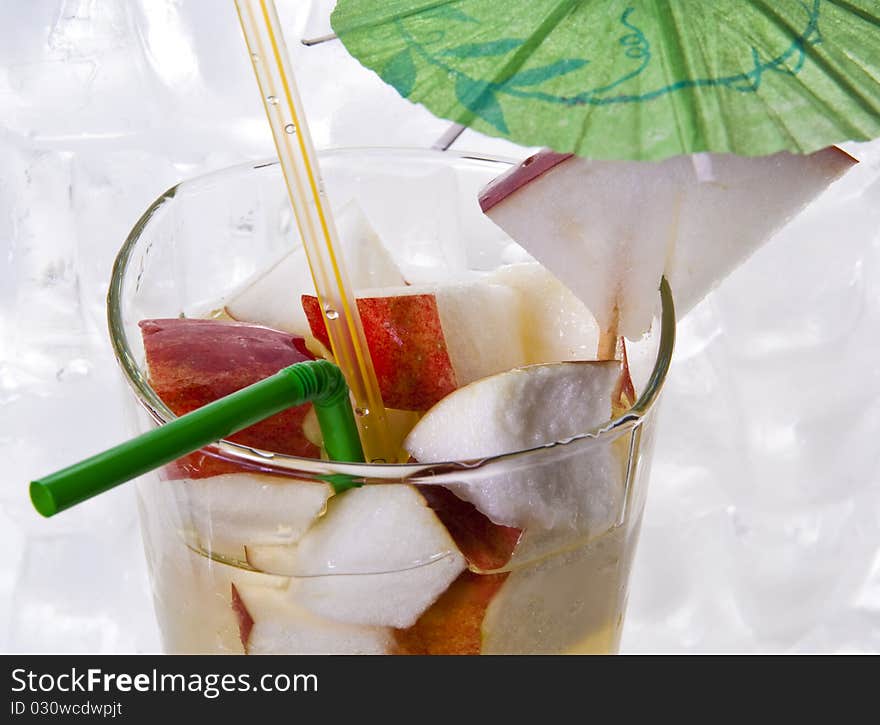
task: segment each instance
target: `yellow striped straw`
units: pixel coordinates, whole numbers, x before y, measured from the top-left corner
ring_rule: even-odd
[[[323,313],[336,363],[344,374],[354,398],[356,416],[366,460],[376,462],[396,462],[396,449],[391,442],[384,407],[357,308],[343,260],[338,251],[341,247],[326,197],[315,152],[285,46],[276,9],[273,0],[235,0],[238,13],[286,182],[290,200],[308,259],[315,288]]]

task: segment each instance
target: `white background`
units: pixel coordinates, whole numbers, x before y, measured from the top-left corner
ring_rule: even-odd
[[[131,488],[124,487],[48,521],[36,516],[27,499],[27,481],[123,440],[123,388],[115,370],[104,321],[104,298],[113,257],[135,219],[161,191],[184,178],[240,161],[270,156],[273,150],[231,0],[7,0],[0,5],[0,487],[0,652],[148,652],[159,650]],[[734,274],[680,325],[676,358],[665,393],[645,524],[634,573],[623,651],[880,651],[880,404],[880,147],[856,148],[863,163]],[[333,42],[306,49],[297,40],[329,32],[328,1],[283,0],[278,3],[317,146],[430,146],[449,126],[396,96]],[[467,131],[454,147],[523,157],[526,151]]]

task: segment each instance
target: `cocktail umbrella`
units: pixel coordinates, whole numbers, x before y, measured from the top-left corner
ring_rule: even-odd
[[[876,0],[400,0],[339,0],[330,22],[349,52],[404,96],[446,119],[528,146],[545,146],[591,158],[652,160],[705,151],[762,156],[783,150],[806,154],[841,141],[880,137],[880,2]]]

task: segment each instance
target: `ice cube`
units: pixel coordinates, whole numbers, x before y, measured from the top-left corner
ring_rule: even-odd
[[[14,651],[54,653],[59,652],[94,653],[156,651],[154,620],[145,573],[138,563],[141,559],[141,544],[135,528],[110,543],[102,536],[83,533],[33,538],[27,544],[19,569],[11,609],[9,647]],[[88,572],[80,567],[80,562],[88,562]],[[126,613],[124,618],[118,615],[122,610]]]

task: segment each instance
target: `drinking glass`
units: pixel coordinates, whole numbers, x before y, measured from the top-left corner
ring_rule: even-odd
[[[172,465],[142,477],[136,485],[144,543],[163,646],[168,653],[608,653],[618,649],[627,601],[628,580],[642,517],[660,394],[675,341],[672,297],[663,283],[651,332],[626,348],[637,400],[629,410],[571,439],[485,459],[437,463],[357,464],[295,457],[221,441],[188,457],[189,466]],[[131,390],[129,413],[137,433],[174,418],[150,386],[138,323],[145,319],[208,315],[251,278],[274,263],[299,242],[277,162],[240,165],[178,184],[155,201],[137,222],[116,259],[108,302],[109,327],[121,371]],[[446,152],[399,149],[338,149],[320,154],[327,194],[335,207],[355,199],[414,283],[474,276],[528,256],[479,212],[476,193],[486,183],[510,167],[507,160]],[[324,536],[327,549],[356,546],[359,556],[301,559],[297,506],[330,477],[343,476],[361,486],[335,496],[324,505],[317,527],[346,504],[395,501],[413,505],[410,519],[368,529],[367,514]],[[519,531],[496,525],[463,502],[469,491],[491,497],[520,496],[531,523]],[[442,519],[452,536],[420,537],[437,543],[433,549],[406,545],[415,538],[393,528],[437,525],[426,505]]]

